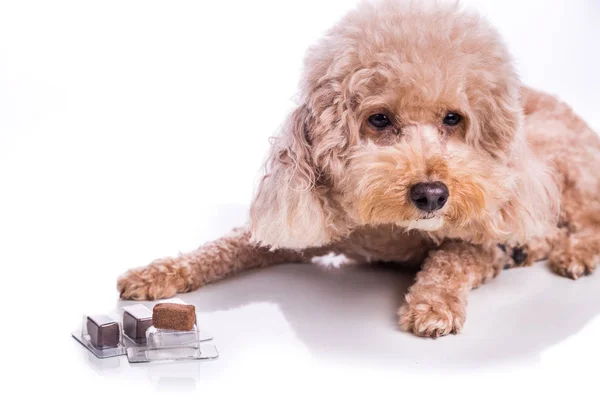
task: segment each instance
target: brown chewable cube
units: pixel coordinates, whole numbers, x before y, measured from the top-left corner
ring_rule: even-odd
[[[196,320],[195,309],[194,305],[189,305],[170,303],[161,303],[154,306],[153,311],[152,319],[154,327],[160,329],[165,329],[185,331],[192,330]]]
[[[118,347],[120,340],[120,331],[119,324],[113,319],[104,315],[87,316],[87,330],[92,345],[97,348],[103,348]]]
[[[140,303],[135,305],[124,307],[123,320],[123,333],[128,337],[138,343],[143,343],[146,339],[146,331],[152,324],[152,311]]]

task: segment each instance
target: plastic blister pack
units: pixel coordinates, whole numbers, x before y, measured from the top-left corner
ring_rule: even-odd
[[[197,317],[194,307],[178,299],[171,299],[158,302],[153,311],[141,303],[123,307],[120,315],[85,315],[80,329],[72,333],[73,337],[86,347],[91,353],[100,358],[114,357],[126,354],[129,362],[135,363],[146,362],[157,362],[187,360],[210,360],[218,357],[218,351],[214,345],[206,342],[212,340],[212,336],[197,326]],[[167,327],[177,329],[163,329]]]

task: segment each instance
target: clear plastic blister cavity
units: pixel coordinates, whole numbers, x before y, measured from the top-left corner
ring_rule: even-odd
[[[122,317],[123,327],[123,335],[136,344],[146,344],[146,332],[152,325],[152,311],[142,304],[136,304],[134,305],[122,307],[123,313]]]
[[[217,349],[214,345],[206,343],[196,343],[195,345],[161,348],[135,347],[131,347],[127,349],[127,356],[130,363],[158,362],[188,360],[210,360],[218,358],[219,355]]]
[[[194,316],[194,323],[191,330],[181,330],[163,329],[152,326],[146,330],[146,347],[130,347],[127,351],[127,355],[129,362],[133,363],[148,362],[157,362],[187,360],[208,360],[218,358],[218,352],[215,346],[204,342],[212,339],[212,337],[197,327],[197,316]],[[175,304],[186,304],[182,302],[175,302]]]
[[[98,358],[104,358],[118,356],[126,354],[126,348],[123,343],[121,325],[116,319],[109,315],[95,314],[97,315],[84,315],[80,330],[72,332],[72,336],[77,340]]]
[[[201,330],[195,325],[191,331],[180,331],[165,329],[158,329],[152,326],[146,331],[146,346],[151,349],[156,349],[176,347],[198,347],[200,342],[205,341],[212,340],[212,336]]]

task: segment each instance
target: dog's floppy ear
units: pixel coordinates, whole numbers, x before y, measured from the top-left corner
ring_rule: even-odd
[[[497,158],[502,158],[508,154],[515,136],[521,128],[523,119],[519,95],[519,80],[513,76],[508,76],[505,82],[497,83],[490,88],[488,83],[479,85],[471,97],[470,102],[473,106],[473,126],[467,136],[467,142],[471,145],[484,150]]]
[[[259,185],[251,206],[250,219],[251,240],[261,245],[273,248],[286,248],[299,249],[323,245],[331,241],[331,234],[327,228],[327,218],[323,205],[324,199],[319,195],[316,187],[319,176],[311,153],[310,131],[313,124],[313,120],[307,107],[303,105],[293,111],[288,118],[279,137],[275,138],[266,165],[266,173]]]
[[[487,83],[491,88],[481,84],[478,88],[486,88],[471,100],[474,106],[476,124],[470,138],[472,144],[483,149],[498,159],[503,160],[512,171],[515,182],[510,199],[492,218],[494,231],[502,235],[507,235],[508,241],[524,242],[545,235],[557,226],[560,207],[560,190],[556,178],[546,164],[534,155],[526,140],[524,126],[524,114],[521,97],[521,84],[512,69],[501,82]]]

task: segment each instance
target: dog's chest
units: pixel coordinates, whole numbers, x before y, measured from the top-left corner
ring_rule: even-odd
[[[342,246],[342,250],[344,254],[359,261],[370,262],[392,262],[405,263],[411,265],[420,265],[427,255],[427,254],[435,245],[429,240],[417,233],[407,233],[404,229],[393,226],[383,226],[385,227],[368,228],[364,228],[353,233]]]

